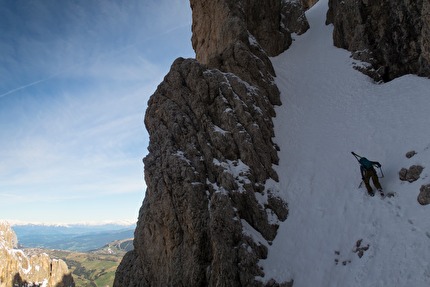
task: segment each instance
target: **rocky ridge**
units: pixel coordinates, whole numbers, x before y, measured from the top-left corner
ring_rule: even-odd
[[[364,66],[358,66],[357,68],[377,81],[389,81],[395,78],[410,73],[430,77],[430,2],[425,0],[412,1],[408,0],[389,1],[383,0],[370,1],[366,0],[330,0],[327,16],[327,23],[334,23],[333,41],[336,46],[351,51],[354,58],[369,63]]]
[[[0,221],[0,287],[6,287],[15,286],[19,287],[24,286],[66,287],[74,286],[74,282],[72,277],[65,262],[61,260],[51,259],[46,253],[38,254],[34,254],[30,256],[20,249],[16,249],[18,241],[14,232],[8,223]]]
[[[302,0],[302,2],[303,6],[306,10],[310,8],[319,1],[317,0]]]
[[[274,71],[268,56],[273,56],[282,52],[291,44],[291,32],[302,33],[308,26],[301,1],[287,1],[271,0],[262,2],[254,0],[241,1],[221,0],[207,2],[190,0],[193,14],[192,41],[197,59],[177,59],[173,64],[170,71],[149,101],[144,123],[150,135],[149,155],[144,159],[145,169],[145,178],[148,188],[140,212],[134,240],[134,250],[127,253],[117,271],[114,286],[289,286],[288,282],[279,282],[264,277],[264,271],[257,264],[259,260],[267,257],[267,246],[275,238],[280,221],[284,221],[288,214],[287,204],[279,195],[278,176],[272,166],[278,163],[277,146],[271,141],[274,136],[272,119],[275,115],[274,105],[280,105],[279,91],[273,81]]]

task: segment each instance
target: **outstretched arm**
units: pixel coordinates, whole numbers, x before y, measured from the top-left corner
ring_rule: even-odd
[[[372,162],[372,164],[378,166],[376,167],[381,167],[381,164],[378,162]]]

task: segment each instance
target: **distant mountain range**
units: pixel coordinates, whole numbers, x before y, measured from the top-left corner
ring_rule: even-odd
[[[134,234],[135,224],[130,225],[114,224],[109,224],[89,225],[83,224],[61,225],[50,225],[28,224],[18,225],[11,226],[19,239],[19,246],[27,248],[40,248],[79,251],[83,252],[98,249],[113,241],[133,238]]]

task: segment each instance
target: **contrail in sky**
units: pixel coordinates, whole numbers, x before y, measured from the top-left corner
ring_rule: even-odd
[[[100,55],[95,59],[82,62],[64,69],[46,78],[32,82],[28,84],[19,87],[8,91],[2,94],[0,94],[0,98],[7,96],[16,92],[41,83],[49,80],[67,72],[78,67],[86,65],[89,63],[98,61],[104,58],[110,57],[119,54],[132,47],[136,45],[134,44],[130,44],[113,51],[108,52]]]
[[[8,91],[2,94],[0,94],[0,98],[7,96],[16,92],[41,83],[47,81],[60,75],[70,70],[88,63],[92,62],[91,60],[89,61],[82,62],[67,68],[46,78],[39,80],[33,82],[19,87]],[[117,54],[123,53],[125,51],[136,45],[136,43],[130,44],[115,50],[99,55],[94,62],[104,58],[111,57]],[[160,35],[165,35],[173,32],[176,30],[181,29],[185,27],[189,27],[192,23],[188,23],[183,25],[168,29],[160,34],[148,37],[142,42],[146,42],[155,38]]]
[[[11,90],[7,92],[0,95],[0,98],[2,98],[8,95],[27,88],[38,84],[42,82],[46,81],[56,76],[57,75],[53,75],[44,79],[33,82],[29,84],[25,85],[22,86]]]

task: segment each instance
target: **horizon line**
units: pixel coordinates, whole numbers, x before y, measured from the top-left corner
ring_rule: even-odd
[[[12,226],[34,225],[37,226],[67,227],[80,226],[96,226],[111,225],[128,226],[137,224],[137,220],[113,220],[91,221],[78,221],[69,223],[61,222],[48,222],[34,221],[12,220],[4,219],[0,219],[0,223],[6,223]]]

